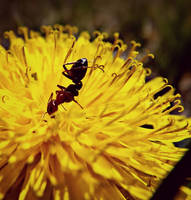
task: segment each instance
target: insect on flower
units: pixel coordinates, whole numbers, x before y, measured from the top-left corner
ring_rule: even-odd
[[[52,99],[53,95],[53,93],[51,93],[51,95],[49,99],[47,109],[47,113],[50,115],[57,111],[58,109],[58,105],[59,105],[65,102],[69,102],[74,101],[76,103],[83,109],[83,108],[74,98],[74,96],[78,96],[78,90],[80,90],[82,86],[81,80],[80,83],[72,84],[70,84],[66,89],[64,86],[58,85],[56,86],[60,88],[60,90],[57,90],[56,93],[56,99]]]
[[[78,89],[79,91],[82,87],[82,82],[81,80],[85,77],[87,70],[87,68],[98,68],[102,70],[103,72],[102,66],[94,67],[88,67],[88,62],[86,58],[81,58],[75,62],[67,63],[63,65],[63,67],[65,70],[65,71],[61,73],[66,77],[72,80],[74,84],[70,84],[66,89],[64,86],[58,85],[56,86],[61,89],[59,90],[57,90],[56,93],[56,99],[52,99],[53,95],[53,93],[51,93],[48,103],[47,108],[47,113],[50,115],[57,111],[58,110],[58,106],[63,103],[68,102],[74,101],[76,103],[83,109],[83,108],[74,98],[74,96],[78,96],[79,94]],[[70,65],[73,64],[70,70],[69,71],[66,67],[66,65]]]
[[[172,144],[191,137],[191,120],[181,115],[171,114],[173,110],[183,111],[179,94],[174,94],[175,89],[169,85],[166,78],[159,77],[151,78],[151,70],[144,67],[146,59],[153,54],[148,54],[142,57],[136,48],[141,45],[133,40],[129,47],[120,39],[118,33],[114,33],[114,39],[112,43],[108,41],[106,33],[95,32],[95,37],[86,32],[81,32],[76,37],[76,27],[56,25],[54,27],[46,26],[41,27],[42,34],[24,27],[19,27],[20,38],[12,31],[4,33],[10,42],[9,49],[0,46],[0,128],[1,135],[0,142],[0,199],[17,199],[21,200],[32,199],[40,200],[44,199],[49,200],[67,199],[74,200],[106,200],[149,199],[163,179],[185,152],[186,148],[178,148]],[[190,189],[186,187],[181,187],[179,199],[190,199],[191,193]],[[69,107],[66,111],[60,111],[61,106],[65,106],[68,101]],[[83,110],[74,104],[73,98],[83,106]],[[165,94],[162,92],[165,88],[169,89]],[[125,54],[127,48],[128,55]]]
[[[87,59],[85,58],[81,58],[75,62],[69,63],[64,64],[63,67],[65,70],[65,71],[61,73],[66,77],[72,80],[75,84],[70,84],[66,89],[64,86],[58,85],[56,86],[61,89],[59,90],[57,90],[56,93],[56,99],[52,99],[53,95],[53,93],[51,93],[48,103],[47,109],[47,113],[50,115],[57,111],[58,110],[58,106],[63,103],[68,102],[74,101],[75,102],[83,109],[83,108],[74,98],[74,96],[78,96],[79,92],[77,91],[80,90],[82,87],[82,83],[81,81],[84,77],[87,71],[88,63]],[[71,69],[69,71],[66,67],[66,65],[71,65],[69,64],[73,64]]]

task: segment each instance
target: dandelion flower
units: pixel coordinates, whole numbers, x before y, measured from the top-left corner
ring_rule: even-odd
[[[78,31],[75,27],[55,25],[54,27],[42,26],[42,34],[32,31],[24,27],[19,28],[18,34],[23,35],[19,37],[11,31],[5,32],[5,36],[10,40],[10,46],[8,50],[0,46],[0,199],[42,199],[99,200],[148,199],[161,181],[183,154],[186,150],[177,148],[172,143],[189,137],[190,126],[187,119],[182,116],[170,115],[170,112],[176,109],[180,111],[184,108],[180,105],[179,94],[175,94],[172,86],[168,85],[167,79],[158,77],[146,82],[146,77],[150,76],[150,70],[143,67],[143,62],[146,57],[140,59],[136,50],[138,43],[133,42],[126,59],[121,56],[127,47],[119,38],[117,33],[114,34],[114,40],[112,44],[106,41],[107,34],[96,32],[94,41],[86,31],[76,37]],[[59,106],[54,118],[46,114],[48,100],[52,91],[56,97],[57,84],[67,87],[72,82],[62,75],[63,69],[63,64],[76,61],[81,58],[87,58],[89,65],[86,75],[82,81],[84,85],[75,99],[82,105],[83,109],[73,101]]]

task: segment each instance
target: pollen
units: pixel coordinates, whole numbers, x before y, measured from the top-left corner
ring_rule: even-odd
[[[8,50],[0,46],[0,162],[0,199],[9,199],[13,197],[20,200],[37,199],[57,200],[62,199],[74,200],[78,199],[105,200],[132,199],[149,199],[159,184],[184,153],[186,149],[174,147],[173,143],[191,137],[191,120],[183,116],[172,114],[173,110],[180,112],[185,108],[181,105],[180,94],[175,94],[175,89],[169,84],[167,78],[157,77],[151,79],[151,71],[146,64],[148,59],[153,59],[154,55],[150,53],[143,55],[139,53],[140,43],[133,41],[129,44],[125,44],[119,37],[119,33],[114,33],[114,40],[111,44],[108,39],[108,34],[96,31],[91,35],[87,32],[78,33],[77,27],[56,25],[52,26],[41,26],[41,32],[30,31],[25,27],[20,27],[17,35],[12,31],[5,32],[4,36],[10,40],[10,46]],[[81,71],[77,75],[71,73],[74,66]],[[57,109],[48,113],[48,105]],[[182,192],[187,194],[189,190],[183,187]],[[78,75],[85,69],[83,76]],[[78,61],[82,61],[80,67]]]

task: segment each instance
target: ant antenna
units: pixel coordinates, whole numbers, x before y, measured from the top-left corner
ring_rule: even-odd
[[[64,64],[62,65],[67,65],[76,64],[78,62],[73,62]]]
[[[95,64],[95,68],[94,66],[92,67],[86,67],[88,68],[92,68],[97,69],[97,68],[101,70],[103,73],[104,71],[104,65],[101,65]]]

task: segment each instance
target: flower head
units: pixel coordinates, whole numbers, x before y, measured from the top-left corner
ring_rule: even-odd
[[[159,77],[146,81],[151,71],[143,66],[143,62],[146,57],[137,60],[138,54],[136,47],[140,45],[134,41],[126,59],[120,57],[127,47],[119,38],[118,33],[114,34],[114,43],[105,42],[106,33],[95,32],[96,38],[90,42],[90,35],[86,32],[82,32],[76,39],[75,35],[77,31],[75,27],[55,25],[54,28],[47,26],[42,27],[43,36],[39,33],[23,28],[19,28],[19,33],[24,37],[18,37],[11,31],[4,33],[10,39],[10,48],[6,51],[1,45],[0,50],[0,165],[0,199],[6,198],[31,199],[69,199],[73,200],[80,199],[110,200],[125,199],[148,199],[166,174],[186,151],[173,146],[173,142],[189,137],[190,124],[183,116],[170,115],[170,112],[176,109],[180,110],[184,108],[180,105],[179,94],[174,95],[174,88],[168,84],[167,79]],[[63,64],[77,61],[81,58],[87,58],[89,65],[86,74],[82,81],[83,85],[75,99],[83,108],[72,101],[58,106],[58,111],[54,113],[54,118],[46,114],[48,101],[52,92],[55,100],[58,84],[66,87],[73,82],[63,75]],[[147,55],[152,57],[152,53]]]

